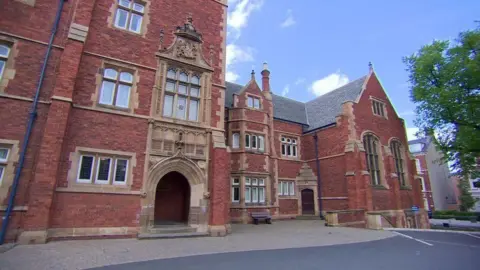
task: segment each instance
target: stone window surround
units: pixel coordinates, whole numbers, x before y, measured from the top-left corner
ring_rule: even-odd
[[[390,154],[393,158],[393,165],[396,166],[395,161],[396,163],[395,158],[393,152],[391,148],[392,146],[392,142],[397,142],[399,146],[400,150],[400,156],[403,162],[403,169],[405,185],[403,185],[400,182],[400,186],[404,188],[408,188],[411,187],[411,183],[410,183],[408,175],[407,156],[405,153],[405,148],[403,144],[401,143],[399,139],[395,138],[391,138],[389,141],[390,153],[387,154]],[[396,167],[394,167],[393,177],[399,178],[398,177],[398,173],[397,175]]]
[[[231,148],[232,152],[245,152],[263,154],[267,154],[268,145],[267,142],[267,135],[263,133],[258,131],[248,130],[243,130],[242,128],[238,128],[238,129],[231,130],[229,131],[230,137],[228,141],[231,142]],[[258,142],[257,144],[257,148],[246,147],[245,142],[245,138],[247,134],[251,136],[253,135],[257,136],[257,142],[258,140],[258,136],[262,136],[264,139],[264,150],[260,151],[258,147]],[[233,134],[236,134],[235,133],[239,134],[239,147],[234,149],[233,144]]]
[[[239,202],[234,202],[230,199],[233,208],[234,207],[246,208],[251,207],[270,207],[271,195],[271,181],[270,177],[266,174],[244,173],[246,174],[232,174],[230,178],[231,178],[230,185],[230,190],[232,187],[233,179],[240,179],[240,198]],[[259,178],[264,179],[265,194],[264,195],[265,203],[245,203],[245,178]]]
[[[17,140],[0,139],[0,147],[9,149],[9,153],[7,158],[7,162],[1,164],[6,164],[5,171],[4,169],[2,182],[0,184],[0,207],[2,202],[5,200],[8,195],[9,190],[13,182],[15,171],[15,166],[18,161],[19,157],[19,141]]]
[[[93,101],[93,107],[99,109],[110,112],[111,111],[121,111],[125,112],[132,113],[139,107],[139,95],[137,86],[140,81],[140,77],[138,74],[138,69],[132,66],[108,60],[103,60],[101,66],[96,74],[95,87],[95,91],[91,97],[91,101]],[[118,72],[119,70],[131,73],[133,76],[133,81],[131,85],[129,100],[129,104],[128,108],[123,108],[112,105],[99,104],[100,98],[100,93],[104,77],[104,70],[108,68],[114,69]]]
[[[245,96],[245,107],[252,110],[259,111],[257,110],[262,110],[263,106],[262,97],[258,95],[249,93],[248,92]],[[254,104],[254,100],[257,99],[259,100],[259,108],[251,107],[248,106],[248,100],[249,98],[253,98],[253,106]]]
[[[278,137],[278,141],[280,142],[280,147],[279,151],[281,159],[290,160],[301,160],[301,151],[299,151],[301,148],[301,143],[300,136],[289,133],[290,134],[284,133],[280,133]],[[296,151],[296,156],[293,156],[283,155],[281,149],[282,151],[282,137],[283,137],[291,139],[295,139],[296,141],[297,150]]]
[[[18,2],[34,7],[35,5],[36,0],[16,0],[14,1]]]
[[[295,180],[287,179],[279,179],[278,182],[277,194],[279,199],[296,199],[298,198],[297,193],[297,184]],[[289,194],[286,195],[280,194],[281,187],[281,183],[284,182],[289,183],[287,184],[293,183],[293,187],[294,191],[292,196],[290,191]]]
[[[57,190],[71,192],[80,192],[103,193],[111,193],[126,194],[130,193],[134,194],[138,193],[131,190],[131,187],[133,183],[133,171],[137,164],[136,157],[136,153],[103,149],[84,147],[76,147],[74,152],[70,153],[69,160],[70,164],[67,176],[68,187],[64,188],[57,188]],[[128,159],[127,177],[125,185],[101,184],[96,184],[94,180],[90,183],[81,183],[77,181],[78,172],[80,163],[80,159],[82,155],[89,155],[87,154],[98,155],[115,158],[118,157]],[[95,179],[95,171],[91,179]]]
[[[4,93],[8,85],[8,82],[14,78],[16,73],[15,66],[15,59],[18,55],[19,51],[18,48],[18,44],[17,40],[10,37],[0,35],[0,44],[8,46],[10,49],[9,56],[4,69],[3,74],[0,80],[0,93]]]
[[[364,145],[363,141],[365,137],[365,136],[370,135],[374,136],[378,141],[379,142],[377,150],[378,158],[379,159],[378,164],[380,172],[380,184],[378,185],[373,185],[371,181],[370,182],[370,186],[375,188],[384,189],[389,189],[389,186],[386,180],[385,166],[384,161],[384,156],[385,156],[383,152],[384,147],[382,147],[382,144],[380,139],[374,132],[370,131],[366,131],[362,132],[361,137],[362,146]],[[362,171],[362,175],[370,175],[370,173],[368,172],[366,163],[362,164],[364,165],[365,170]],[[366,149],[360,149],[360,152],[366,152]],[[366,158],[364,162],[367,162]]]
[[[151,0],[135,0],[138,2],[144,4],[144,10],[141,29],[139,33],[134,32],[126,29],[122,29],[115,26],[115,19],[117,10],[119,5],[119,1],[117,0],[111,0],[112,4],[109,11],[110,11],[110,15],[107,19],[107,24],[109,28],[126,33],[141,36],[145,38],[146,37],[148,24],[150,23],[149,10],[150,10]]]
[[[388,119],[388,114],[386,106],[386,101],[380,99],[372,96],[369,97],[369,98],[371,101],[371,105],[372,113],[374,116],[386,119]],[[384,115],[378,115],[374,113],[374,110],[373,101],[379,102],[379,103],[383,104],[383,109]]]

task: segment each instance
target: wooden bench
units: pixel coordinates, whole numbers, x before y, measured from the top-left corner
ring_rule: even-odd
[[[260,219],[261,221],[261,219],[265,220],[266,225],[267,224],[271,224],[271,214],[270,216],[269,212],[254,212],[250,214],[253,220],[254,224],[258,225]]]

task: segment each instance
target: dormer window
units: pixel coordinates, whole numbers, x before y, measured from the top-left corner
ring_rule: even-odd
[[[249,96],[248,95],[247,101],[247,105],[249,108],[260,109],[260,99],[255,97]]]

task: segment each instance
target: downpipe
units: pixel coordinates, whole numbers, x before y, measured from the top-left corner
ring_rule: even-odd
[[[315,148],[317,176],[317,189],[318,197],[319,213],[319,217],[321,220],[325,220],[324,216],[323,215],[322,196],[321,195],[321,184],[320,171],[320,167],[318,151],[318,137],[316,133],[315,132],[313,136],[315,143]]]
[[[29,116],[26,133],[24,135],[19,162],[15,172],[14,178],[11,191],[9,195],[7,208],[5,214],[2,218],[3,222],[0,231],[0,246],[4,243],[10,217],[14,206],[14,202],[21,174],[23,168],[28,145],[31,134],[37,115],[37,107],[40,93],[43,83],[51,50],[60,20],[64,4],[68,0],[59,0],[56,16],[51,32],[50,38],[44,59],[34,98]]]

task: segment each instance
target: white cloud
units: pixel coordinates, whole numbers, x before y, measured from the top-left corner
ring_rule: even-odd
[[[231,71],[227,71],[226,74],[226,81],[232,82],[236,82],[239,77],[240,76],[236,73]]]
[[[349,82],[349,77],[348,79],[347,75],[343,74],[339,71],[336,72],[331,74],[321,79],[315,81],[311,84],[310,88],[311,92],[315,94],[317,96],[321,96],[346,84]]]
[[[279,25],[283,28],[290,27],[288,26],[292,26],[297,23],[296,22],[293,16],[292,10],[290,8],[287,12],[287,18]]]
[[[290,90],[290,86],[287,84],[284,88],[281,94],[282,96],[286,96],[289,92]]]
[[[248,23],[248,19],[250,15],[253,11],[258,10],[262,7],[264,0],[237,0],[230,4],[234,9],[228,14],[228,18],[227,23],[229,27],[235,30],[238,38],[240,35],[240,30],[245,27],[246,27]]]
[[[226,62],[227,68],[232,65],[236,63],[245,62],[249,62],[254,61],[253,52],[254,54],[254,49],[250,47],[241,47],[235,44],[228,44],[226,47]]]
[[[419,138],[416,135],[416,134],[419,130],[418,128],[414,127],[410,128],[407,128],[407,136],[408,140],[413,140]]]
[[[306,79],[304,78],[298,78],[295,82],[295,83],[293,84],[298,85],[305,83]]]
[[[398,114],[403,117],[407,116],[411,116],[415,115],[415,112],[412,110],[406,110],[408,111],[404,111]]]

